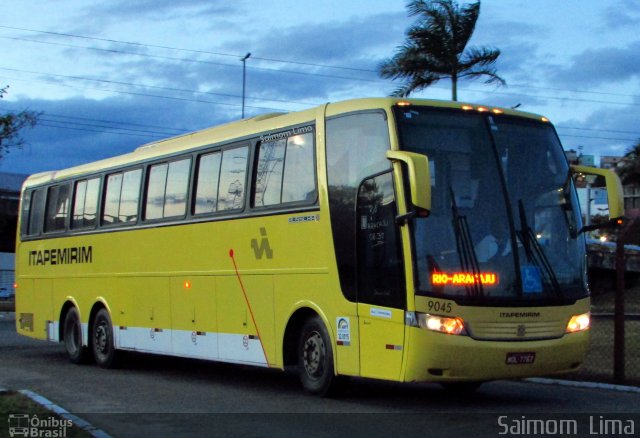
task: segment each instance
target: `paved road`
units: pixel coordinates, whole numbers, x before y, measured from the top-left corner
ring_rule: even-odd
[[[356,436],[378,437],[421,432],[428,434],[438,431],[438,436],[499,436],[506,429],[501,424],[518,425],[524,419],[576,418],[579,426],[579,436],[590,436],[588,416],[575,417],[579,414],[593,414],[597,425],[601,415],[633,419],[636,433],[640,430],[640,394],[519,382],[500,381],[486,384],[473,395],[465,398],[448,395],[436,384],[395,384],[358,379],[352,381],[346,393],[339,399],[322,399],[306,395],[301,391],[295,374],[272,370],[166,357],[130,354],[123,369],[103,370],[91,365],[73,365],[67,361],[63,348],[59,345],[18,336],[15,332],[13,314],[0,312],[0,386],[10,389],[31,389],[115,436],[139,436],[144,433],[159,436]],[[0,437],[5,430],[0,423]]]

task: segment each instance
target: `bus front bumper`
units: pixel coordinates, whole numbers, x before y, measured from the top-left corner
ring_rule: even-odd
[[[410,346],[403,380],[407,382],[440,381],[485,381],[499,379],[529,377],[571,372],[577,370],[583,362],[588,348],[589,330],[568,334],[556,339],[521,341],[496,341],[476,340],[468,336],[453,335],[431,332],[419,328],[409,327]]]

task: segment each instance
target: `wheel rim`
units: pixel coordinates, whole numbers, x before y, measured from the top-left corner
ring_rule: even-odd
[[[107,347],[109,340],[109,336],[106,328],[104,322],[103,322],[97,326],[94,339],[96,348],[96,351],[103,354],[107,352]]]
[[[109,347],[109,338],[106,321],[100,321],[95,330],[94,339],[94,343],[96,350],[96,352],[105,355],[108,353]]]
[[[321,336],[318,332],[312,332],[307,338],[304,344],[303,351],[303,362],[307,375],[313,378],[317,378],[323,375],[324,368],[325,348],[323,340]]]

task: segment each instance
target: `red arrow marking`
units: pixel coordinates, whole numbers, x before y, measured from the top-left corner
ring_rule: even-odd
[[[237,277],[248,309],[258,336],[259,340],[265,359],[267,363],[267,367],[269,367],[269,363],[265,349],[262,341],[263,339],[259,331],[252,309],[243,283],[238,269],[234,255],[234,250],[230,248],[229,253],[229,257],[231,258],[234,268]]]

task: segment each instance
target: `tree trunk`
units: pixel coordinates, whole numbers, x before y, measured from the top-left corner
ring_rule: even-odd
[[[452,83],[452,101],[457,101],[457,76],[455,75],[453,75],[451,79]]]

